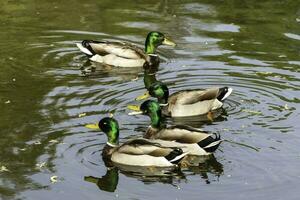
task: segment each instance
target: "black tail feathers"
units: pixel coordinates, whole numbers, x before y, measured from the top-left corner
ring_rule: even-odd
[[[91,48],[90,43],[99,43],[97,41],[89,40],[83,40],[82,42],[82,46],[87,49],[94,55],[96,54],[92,47]]]
[[[227,87],[222,87],[224,88],[220,88],[219,91],[217,99],[220,101],[222,101],[225,96],[229,91],[229,88]]]
[[[166,156],[165,157],[169,162],[170,160],[172,164],[177,164],[181,161],[183,157],[179,159],[174,160],[176,157],[181,155],[182,153],[183,155],[183,150],[179,148],[176,148],[172,151]],[[173,160],[175,161],[172,161]]]
[[[210,152],[211,153],[215,151],[219,146],[221,142],[221,138],[220,134],[214,133],[214,135],[215,137],[210,136],[199,142],[198,141],[198,145],[202,148],[207,152]]]

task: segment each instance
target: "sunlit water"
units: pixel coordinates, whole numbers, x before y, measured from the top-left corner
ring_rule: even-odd
[[[275,2],[215,1],[191,1],[131,2],[113,3],[109,1],[36,2],[32,1],[25,3],[6,1],[0,9],[0,84],[1,118],[0,163],[1,167],[0,192],[2,199],[101,199],[107,198],[134,199],[219,199],[297,199],[299,195],[298,186],[300,182],[299,123],[300,83],[299,78],[300,14],[298,1]],[[150,120],[145,116],[138,117],[128,116],[127,104],[136,104],[134,98],[144,92],[143,69],[119,69],[97,66],[96,72],[85,73],[80,69],[87,69],[95,65],[77,50],[74,43],[84,39],[98,39],[127,40],[142,46],[146,35],[151,29],[167,33],[178,45],[175,49],[160,47],[159,51],[162,61],[156,74],[157,79],[168,84],[171,93],[179,90],[220,86],[231,86],[234,91],[213,123],[196,117],[178,120],[167,119],[167,123],[188,124],[221,134],[224,141],[215,155],[199,166],[162,176],[143,176],[106,168],[100,155],[107,139],[101,132],[88,130],[84,126],[112,113],[119,122],[121,129],[121,142],[135,135],[141,135],[141,130],[148,126]],[[51,176],[57,176],[58,182],[50,183]]]

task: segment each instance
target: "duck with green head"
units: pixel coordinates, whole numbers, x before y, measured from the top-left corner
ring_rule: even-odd
[[[189,155],[195,155],[199,156],[204,155],[208,155],[214,152],[219,146],[222,141],[219,135],[215,134],[210,134],[199,129],[194,128],[189,126],[179,125],[169,127],[165,127],[161,122],[161,109],[159,104],[155,101],[151,100],[146,100],[148,101],[143,102],[140,107],[140,111],[132,112],[128,115],[136,115],[141,114],[149,116],[151,120],[151,124],[147,130],[144,137],[148,139],[162,140],[167,142],[162,144],[166,145],[170,145],[170,143],[174,143],[176,147],[177,146],[184,149],[185,146]]]
[[[154,31],[147,34],[145,44],[145,48],[144,50],[137,46],[133,44],[127,42],[111,41],[102,41],[84,40],[80,43],[76,43],[77,47],[84,53],[88,56],[90,60],[96,62],[101,63],[105,65],[121,67],[139,67],[156,65],[157,66],[159,62],[159,58],[156,54],[156,50],[160,45],[164,45],[175,46],[176,44],[167,38],[164,34],[159,32]]]
[[[157,98],[159,103],[162,108],[163,115],[174,117],[180,117],[201,115],[206,114],[212,111],[222,107],[225,99],[232,93],[233,89],[229,87],[215,88],[202,89],[186,90],[182,90],[174,93],[170,95],[167,85],[161,82],[157,81],[148,86],[148,91],[144,94],[136,98],[136,100],[140,100],[148,98],[150,96]]]
[[[102,119],[101,119],[98,125],[101,130],[107,135],[108,140],[102,152],[103,160],[108,159],[112,161],[115,165],[135,166],[148,167],[176,167],[181,160],[188,153],[184,153],[182,149],[178,147],[169,147],[161,145],[158,140],[150,140],[142,138],[134,139],[130,140],[126,142],[119,146],[119,129],[118,122],[113,118],[107,117]]]

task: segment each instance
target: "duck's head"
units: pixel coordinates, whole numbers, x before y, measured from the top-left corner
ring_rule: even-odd
[[[157,128],[160,126],[161,118],[161,110],[160,106],[156,101],[152,100],[145,100],[147,101],[143,102],[139,108],[139,111],[129,113],[131,114],[129,115],[138,115],[140,114],[149,116],[151,119],[151,126],[155,128]]]
[[[156,48],[161,45],[177,46],[176,45],[176,44],[166,37],[163,33],[154,31],[153,32],[149,32],[146,39],[145,44],[145,52],[148,54],[155,54]]]
[[[100,129],[101,130],[107,135],[108,139],[108,140],[107,144],[112,147],[114,147],[118,145],[119,141],[119,126],[117,120],[116,120],[113,118],[109,117],[105,117],[99,121],[98,125]]]

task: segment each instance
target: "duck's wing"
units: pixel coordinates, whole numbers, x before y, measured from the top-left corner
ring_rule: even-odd
[[[179,143],[186,144],[197,144],[203,149],[207,152],[214,152],[218,147],[222,141],[219,134],[214,134],[216,133],[210,134],[208,133],[199,129],[191,128],[193,127],[178,125],[180,126],[174,126],[163,129],[154,135],[153,136],[152,138],[157,139],[172,141]]]
[[[202,101],[208,100],[212,100],[217,98],[219,93],[219,88],[208,88],[210,89],[200,90],[186,90],[177,92],[171,95],[170,96],[168,100],[169,104],[172,105],[178,104],[183,105],[195,104],[196,103]]]
[[[148,55],[144,53],[144,51],[139,47],[133,44],[126,42],[121,42],[113,41],[115,42],[107,41],[101,41],[85,40],[80,43],[77,43],[78,48],[84,53],[90,56],[96,55],[97,54],[103,56],[110,54],[112,54],[119,57],[130,59],[148,59]]]
[[[183,153],[181,149],[180,148],[172,147],[165,147],[163,146],[159,143],[154,140],[150,140],[144,139],[140,138],[142,139],[136,139],[130,140],[125,143],[118,148],[117,150],[120,154],[121,153],[132,155],[147,155],[157,157],[165,157],[171,154],[173,154],[177,152],[178,154],[179,155]]]
[[[211,88],[205,89],[191,90],[187,90],[176,92],[169,97],[168,101],[170,105],[175,104],[188,105],[203,101],[217,99],[220,101],[223,101],[232,93],[233,89],[229,87],[224,87],[220,88]]]
[[[197,131],[193,131],[185,129],[181,127],[177,128],[179,127],[173,126],[175,127],[171,127],[160,130],[154,137],[154,139],[160,139],[164,140],[173,141],[181,143],[189,143],[187,144],[197,143],[213,135],[203,132]]]
[[[183,129],[193,132],[197,132],[209,134],[208,132],[201,129],[197,128],[187,125],[179,124],[181,125],[173,125],[168,127],[168,129],[177,129],[175,128],[179,129]]]

